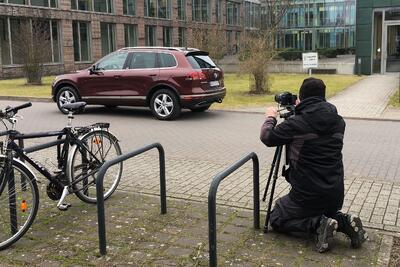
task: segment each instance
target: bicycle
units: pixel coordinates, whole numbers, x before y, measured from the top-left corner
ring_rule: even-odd
[[[0,132],[0,136],[5,136],[5,141],[1,143],[0,166],[0,250],[5,249],[17,241],[25,234],[32,224],[38,211],[39,201],[39,192],[35,175],[24,162],[29,163],[32,167],[49,180],[46,191],[49,198],[58,202],[57,207],[65,212],[71,205],[65,202],[66,195],[74,194],[83,201],[89,203],[96,203],[95,175],[105,161],[122,154],[118,139],[108,131],[110,123],[97,123],[83,127],[72,127],[73,114],[85,108],[86,102],[77,102],[63,105],[68,111],[68,125],[60,131],[42,132],[24,134],[16,131],[16,125],[20,116],[16,113],[20,110],[32,106],[31,102],[13,108],[9,107],[0,112],[0,121],[6,126],[6,131]],[[56,171],[51,171],[27,155],[34,152],[57,146],[57,167]],[[104,199],[109,198],[118,186],[122,172],[122,163],[113,166],[107,173],[105,180]],[[58,137],[53,141],[25,148],[23,143],[24,139],[44,138],[45,137]],[[7,128],[6,120],[11,124],[11,129]]]

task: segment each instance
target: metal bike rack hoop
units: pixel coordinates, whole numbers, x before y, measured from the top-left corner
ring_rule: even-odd
[[[216,217],[216,196],[219,184],[223,180],[250,160],[252,160],[253,164],[253,207],[254,229],[260,229],[260,212],[259,189],[259,161],[256,153],[252,152],[235,163],[228,168],[224,171],[215,176],[212,182],[209,190],[208,201],[208,208],[209,230],[209,266],[213,267],[217,267],[217,252]]]
[[[157,148],[159,154],[160,176],[160,192],[161,210],[161,214],[167,214],[166,193],[165,163],[165,153],[163,148],[160,143],[154,143],[136,150],[119,156],[111,160],[105,162],[100,168],[96,177],[97,210],[98,214],[98,224],[99,244],[100,254],[103,255],[107,254],[106,247],[106,234],[105,217],[104,202],[103,187],[104,177],[108,169],[112,166],[119,163],[143,153],[155,148]]]

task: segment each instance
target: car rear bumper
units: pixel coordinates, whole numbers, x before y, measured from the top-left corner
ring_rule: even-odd
[[[181,100],[182,107],[187,108],[197,108],[211,105],[213,103],[217,102],[221,103],[226,94],[226,88],[221,88],[223,89],[219,89],[205,92],[200,94],[182,95],[180,96]]]

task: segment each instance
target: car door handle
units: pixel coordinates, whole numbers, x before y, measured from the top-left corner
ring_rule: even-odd
[[[119,75],[115,75],[114,77],[115,79],[119,79],[123,76]]]
[[[158,75],[156,74],[151,74],[148,76],[152,76],[153,77]]]

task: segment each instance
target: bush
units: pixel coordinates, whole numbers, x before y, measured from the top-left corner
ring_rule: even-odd
[[[279,57],[283,58],[286,61],[293,61],[298,59],[300,60],[302,59],[302,55],[303,51],[295,50],[287,50],[279,53]]]
[[[322,56],[324,56],[328,58],[336,58],[338,54],[338,49],[326,48],[328,49],[322,49],[318,50],[318,53]]]

